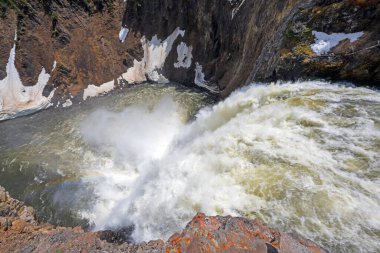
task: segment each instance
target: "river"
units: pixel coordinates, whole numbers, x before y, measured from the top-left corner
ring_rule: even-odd
[[[321,244],[333,252],[379,252],[380,239],[380,92],[368,89],[315,81],[265,85],[253,84],[235,92],[219,103],[205,93],[172,84],[166,85],[143,84],[125,91],[98,98],[65,109],[49,109],[36,114],[0,123],[0,183],[14,196],[33,206],[44,220],[56,224],[69,226],[78,225],[94,230],[134,226],[133,238],[137,241],[166,238],[180,229],[199,211],[212,215],[235,215],[260,218],[272,226],[290,232],[296,232]]]

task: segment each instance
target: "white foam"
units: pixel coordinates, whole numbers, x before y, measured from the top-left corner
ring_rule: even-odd
[[[0,81],[0,120],[4,120],[31,113],[49,107],[52,96],[54,95],[55,89],[52,91],[48,97],[43,96],[42,93],[50,78],[50,74],[47,73],[43,67],[36,83],[34,86],[24,86],[21,81],[20,77],[15,65],[16,46],[15,44],[11,50],[8,62],[6,68],[7,75],[4,79]],[[53,69],[54,71],[55,65],[54,63]]]
[[[326,54],[326,53],[330,52],[330,50],[336,46],[342,41],[346,39],[349,39],[351,43],[357,41],[360,37],[364,35],[364,33],[363,32],[351,33],[348,34],[344,33],[336,33],[328,34],[321,32],[313,31],[312,33],[315,37],[316,38],[315,43],[311,45],[312,50],[318,55]]]
[[[98,200],[93,209],[82,213],[96,223],[97,229],[135,224],[134,236],[136,240],[164,239],[184,226],[198,210],[211,215],[220,214],[249,215],[254,213],[277,227],[298,232],[309,238],[355,252],[367,252],[380,246],[379,241],[369,231],[379,229],[380,187],[378,178],[369,176],[377,171],[379,165],[378,152],[375,148],[380,137],[380,132],[374,121],[379,120],[380,97],[378,93],[362,88],[351,89],[319,82],[306,82],[293,84],[247,87],[234,93],[230,97],[214,106],[202,109],[193,122],[183,122],[180,107],[169,97],[165,97],[153,108],[142,106],[133,106],[120,113],[98,111],[85,120],[82,126],[82,133],[86,142],[96,150],[98,159],[110,159],[104,166],[86,168],[101,177],[93,183]],[[355,166],[355,162],[365,162],[360,166]],[[370,107],[366,101],[371,101]]]
[[[83,100],[85,100],[90,97],[94,97],[98,96],[102,94],[105,94],[109,92],[115,88],[114,80],[110,81],[99,86],[92,85],[88,85],[88,86],[84,91],[83,96]]]

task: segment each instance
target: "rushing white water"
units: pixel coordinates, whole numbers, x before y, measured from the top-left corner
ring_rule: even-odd
[[[238,91],[216,105],[203,107],[194,117],[193,112],[205,103],[200,94],[168,88],[150,88],[146,86],[131,92],[129,96],[122,98],[98,98],[118,104],[117,108],[100,109],[70,108],[65,115],[49,113],[31,116],[36,120],[20,119],[0,125],[0,160],[7,177],[13,176],[9,169],[22,159],[28,162],[24,167],[37,163],[46,170],[50,168],[66,175],[73,172],[79,180],[74,183],[66,178],[60,179],[58,188],[47,179],[50,172],[35,176],[38,188],[44,188],[40,197],[45,205],[51,205],[55,210],[70,209],[94,223],[94,229],[116,228],[134,224],[134,240],[164,239],[179,230],[199,211],[212,215],[238,215],[261,218],[272,226],[288,231],[294,231],[321,244],[333,252],[378,252],[380,242],[380,93],[369,89],[334,85],[322,82],[304,82],[295,84],[269,85],[253,85]],[[21,134],[2,136],[2,131],[26,130],[32,141]],[[61,124],[57,124],[55,117],[61,117]],[[0,176],[0,184],[7,183]]]
[[[380,165],[379,161],[380,135],[380,96],[377,92],[362,88],[352,88],[322,83],[305,83],[263,86],[251,86],[237,92],[215,106],[202,109],[193,122],[185,122],[176,103],[169,97],[165,97],[151,110],[142,106],[130,106],[122,112],[98,111],[89,116],[82,124],[83,137],[100,155],[108,157],[108,164],[95,172],[102,175],[95,184],[96,204],[92,210],[83,214],[92,220],[98,229],[135,224],[135,240],[147,240],[166,237],[183,226],[199,210],[211,215],[220,214],[242,215],[262,218],[274,226],[296,231],[307,237],[323,243],[336,251],[373,252],[380,247],[378,238],[380,229]]]

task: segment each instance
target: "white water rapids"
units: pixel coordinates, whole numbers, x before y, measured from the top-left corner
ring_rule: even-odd
[[[133,103],[119,110],[97,109],[80,117],[75,123],[69,124],[71,133],[65,136],[74,141],[66,141],[60,149],[71,149],[78,154],[74,161],[80,174],[80,185],[91,188],[88,193],[90,205],[85,208],[78,208],[77,213],[91,221],[97,229],[115,228],[134,224],[134,240],[167,239],[172,233],[178,231],[199,211],[212,215],[235,215],[261,218],[272,226],[287,231],[293,231],[318,242],[333,252],[379,252],[380,242],[380,93],[369,89],[348,87],[319,82],[304,82],[295,84],[269,85],[253,85],[235,92],[226,99],[214,105],[204,107],[193,117],[189,110],[194,109],[193,100],[177,98],[182,91],[170,92],[161,92],[153,102],[146,98],[147,103]],[[54,196],[60,196],[60,206],[67,206],[69,201],[64,198],[64,190],[58,190]],[[83,199],[83,190],[75,190],[70,199]]]

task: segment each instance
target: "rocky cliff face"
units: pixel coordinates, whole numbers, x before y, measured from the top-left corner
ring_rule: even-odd
[[[77,101],[121,87],[145,81],[164,82],[173,81],[202,87],[221,96],[226,96],[235,89],[254,81],[266,81],[321,77],[379,85],[379,57],[380,53],[379,34],[380,1],[376,0],[335,0],[331,1],[313,0],[304,1],[296,0],[271,1],[257,0],[212,0],[208,1],[190,0],[135,0],[87,1],[47,0],[41,1],[3,0],[0,27],[2,34],[0,52],[0,111],[3,119],[16,116],[22,111],[49,107],[50,102],[70,105],[73,97]],[[319,38],[320,33],[327,35],[335,33],[341,36]],[[346,36],[356,33],[362,35],[354,40]],[[14,47],[14,65],[10,56]],[[330,50],[317,50],[326,45]],[[10,94],[16,102],[9,102]]]
[[[309,5],[303,1],[294,0],[286,1],[256,1],[252,0],[240,1],[213,0],[209,1],[172,1],[168,0],[158,1],[129,1],[124,15],[123,24],[131,29],[150,38],[157,34],[159,38],[164,38],[172,31],[179,27],[185,31],[185,35],[173,44],[176,49],[169,53],[168,58],[162,71],[170,80],[190,84],[195,83],[210,89],[220,91],[223,95],[227,95],[236,88],[244,85],[260,76],[266,76],[271,63],[263,62],[264,55],[275,57],[273,53],[281,40],[281,35],[287,26],[287,23],[300,7]],[[172,64],[179,60],[182,45],[191,48],[191,60],[189,65],[185,67],[178,67]]]
[[[317,77],[366,82],[375,85],[379,85],[379,21],[380,1],[251,1],[215,1],[152,1],[128,2],[122,25],[150,38],[156,35],[162,39],[179,26],[186,31],[183,37],[174,43],[175,50],[170,52],[162,72],[171,80],[189,84],[200,82],[210,89],[219,91],[221,95],[225,96],[238,87],[243,86],[253,81],[294,80],[300,78],[313,78]],[[343,38],[327,55],[319,55],[311,49],[316,39],[312,31],[328,33],[349,33],[363,32],[362,36],[355,43]],[[185,67],[177,67],[174,63],[179,60],[184,47],[191,48],[192,63]],[[197,80],[197,72],[200,68],[205,76]]]
[[[284,38],[280,52],[280,58],[276,68],[278,77],[285,79],[292,79],[314,77],[319,77],[334,80],[350,80],[360,83],[380,87],[380,6],[379,1],[371,0],[364,1],[354,0],[349,1],[318,1],[310,7],[296,14],[284,34]],[[323,51],[326,46],[322,41],[318,42],[318,37],[325,37],[324,40],[333,45],[326,45],[332,49]],[[358,38],[352,38],[357,34]]]
[[[201,213],[197,214],[181,233],[175,234],[165,242],[160,240],[136,244],[130,242],[125,234],[111,231],[85,232],[80,228],[71,228],[55,227],[49,224],[40,223],[35,215],[33,208],[25,206],[20,202],[10,197],[8,193],[0,185],[0,252],[105,252],[162,253],[195,252],[199,253],[214,252],[290,253],[324,253],[328,252],[315,243],[299,236],[285,233],[269,228],[258,220],[251,220],[242,218],[224,217],[208,217]]]

